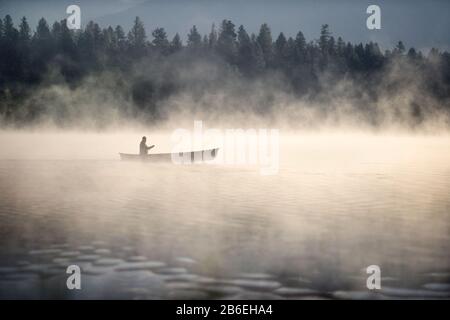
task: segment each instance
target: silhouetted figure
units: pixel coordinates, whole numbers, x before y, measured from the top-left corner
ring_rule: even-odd
[[[141,141],[140,144],[140,155],[146,155],[148,154],[148,150],[149,150],[155,146],[153,145],[148,147],[146,144],[146,137],[144,136]]]

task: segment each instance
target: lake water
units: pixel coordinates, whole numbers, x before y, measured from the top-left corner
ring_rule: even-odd
[[[16,133],[0,133],[0,298],[50,298],[73,299],[108,298],[141,299],[287,299],[347,299],[450,298],[450,137],[354,134],[281,134],[279,172],[273,175],[261,175],[257,166],[208,164],[180,165],[161,163],[121,162],[117,152],[135,152],[140,138],[139,134]],[[366,286],[366,268],[369,264],[381,267],[381,290],[369,291]],[[73,263],[81,267],[81,290],[68,290],[66,268]],[[164,133],[150,137],[150,144],[164,145]]]

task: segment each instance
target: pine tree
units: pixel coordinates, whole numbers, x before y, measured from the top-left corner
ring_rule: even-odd
[[[206,51],[208,48],[209,50],[209,43],[208,36],[206,35],[204,35],[202,41],[202,48]]]
[[[13,42],[17,41],[19,34],[18,30],[15,28],[11,17],[10,15],[6,15],[4,19],[4,24],[3,29],[4,39],[8,42]]]
[[[225,58],[226,61],[232,64],[236,62],[237,46],[236,39],[237,35],[235,31],[235,25],[229,20],[223,20],[222,23],[217,42],[217,50],[220,55]]]
[[[52,26],[51,33],[52,40],[56,43],[57,43],[60,41],[61,33],[61,25],[59,22],[55,21]]]
[[[3,35],[1,44],[0,49],[0,68],[1,78],[4,78],[8,80],[15,81],[21,77],[22,73],[22,58],[19,53],[20,47],[18,41],[19,36],[19,32],[14,26],[13,21],[10,15],[6,15],[3,21]]]
[[[264,53],[258,41],[257,42],[257,37],[253,34],[252,33],[251,39],[253,51],[254,62],[253,73],[256,75],[262,72],[266,67],[266,62],[264,57]]]
[[[208,38],[209,44],[209,49],[214,50],[216,48],[217,42],[217,34],[215,26],[215,25],[213,22],[211,29],[211,31]]]
[[[107,50],[112,51],[117,50],[117,40],[113,29],[110,25],[108,28],[102,30],[102,37],[104,41],[105,46]]]
[[[405,49],[406,50],[404,45],[402,41],[399,41],[396,46],[394,50],[394,54],[401,55],[403,55],[405,53]]]
[[[67,26],[66,20],[62,20],[60,24],[61,27],[60,32],[59,45],[61,52],[62,52],[69,58],[75,59],[77,55],[77,48],[74,41],[72,32]],[[111,37],[113,37],[113,32],[111,26],[108,30],[112,33]]]
[[[3,39],[4,33],[4,28],[3,21],[0,17],[0,40]]]
[[[341,37],[338,37],[337,44],[337,55],[343,57],[345,52],[345,43]]]
[[[169,42],[167,38],[167,35],[164,29],[165,28],[157,28],[151,33],[154,38],[152,42],[152,43],[155,47],[160,53],[165,54],[169,53]]]
[[[37,67],[35,69],[36,74],[42,74],[47,62],[51,59],[54,54],[54,43],[50,31],[49,27],[45,19],[41,18],[38,23],[36,30],[32,38],[33,52],[34,61]]]
[[[171,53],[175,53],[181,51],[183,46],[182,43],[181,39],[178,33],[176,33],[173,39],[170,44],[170,49]]]
[[[194,25],[191,29],[188,35],[187,44],[189,48],[197,50],[200,49],[201,45],[201,40],[202,40],[201,36],[197,30],[196,26]]]
[[[415,60],[418,56],[416,51],[415,48],[410,48],[407,54],[408,58],[412,60]]]
[[[285,61],[286,66],[291,67],[295,65],[296,59],[296,45],[295,40],[291,37],[289,37],[287,41],[286,48],[286,52]]]
[[[275,42],[274,50],[275,56],[275,63],[277,66],[281,66],[285,65],[287,56],[287,42],[286,38],[282,32],[281,32]]]
[[[46,21],[44,18],[41,18],[38,23],[37,30],[36,28],[36,32],[34,35],[35,39],[40,40],[50,40],[51,38],[50,30]]]
[[[102,47],[103,42],[101,29],[98,24],[93,22],[94,21],[90,21],[87,25],[84,33],[87,37],[93,50],[97,51],[101,49]]]
[[[336,42],[333,36],[331,36],[328,42],[328,54],[331,56],[335,56],[337,52]]]
[[[295,47],[296,61],[300,63],[304,63],[306,60],[306,41],[304,36],[302,32],[300,31],[299,31],[296,36],[295,41]]]
[[[129,31],[128,36],[128,42],[130,46],[130,47],[134,52],[139,54],[143,52],[146,46],[146,32],[143,24],[139,17],[136,17],[132,29]]]
[[[238,61],[237,63],[241,71],[247,74],[252,71],[252,65],[254,62],[253,50],[251,41],[250,37],[243,26],[241,25],[238,30],[237,40],[238,52],[237,56]]]
[[[271,65],[273,58],[272,43],[272,39],[270,27],[265,23],[261,25],[259,33],[257,37],[257,41],[263,53],[265,62],[267,66]]]
[[[28,25],[26,17],[23,17],[21,21],[21,23],[19,27],[19,39],[24,42],[28,42],[31,38],[31,34],[29,25]]]
[[[126,40],[125,33],[123,29],[120,25],[117,25],[115,29],[114,28],[115,37],[117,44],[118,49],[122,51],[126,48]]]
[[[328,24],[324,24],[323,26],[322,24],[319,41],[319,46],[321,51],[323,55],[327,55],[329,52],[329,42],[331,37],[331,33],[329,29],[329,25]]]

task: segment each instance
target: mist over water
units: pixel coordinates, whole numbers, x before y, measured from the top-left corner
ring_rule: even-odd
[[[115,298],[345,298],[448,298],[450,278],[449,236],[450,139],[448,135],[377,134],[358,132],[280,132],[280,166],[278,174],[264,177],[255,166],[208,164],[183,165],[119,161],[118,152],[137,153],[140,137],[146,133],[150,144],[157,144],[155,152],[170,151],[170,131],[127,131],[106,133],[3,131],[0,135],[0,218],[1,238],[0,297]],[[65,291],[65,266],[69,263],[81,264],[84,289],[77,294]],[[381,293],[367,292],[365,267],[373,264],[381,266],[383,280]]]
[[[333,75],[325,73],[316,80],[318,88],[299,94],[281,73],[271,72],[253,79],[244,78],[235,70],[214,61],[194,61],[185,66],[181,57],[171,57],[169,61],[160,65],[153,61],[138,63],[125,75],[111,70],[91,74],[74,86],[61,82],[58,68],[50,71],[43,85],[30,90],[24,102],[16,107],[15,114],[11,119],[0,118],[0,123],[4,128],[34,130],[63,129],[73,131],[111,131],[120,130],[133,131],[137,128],[151,128],[155,130],[171,130],[192,125],[194,120],[203,120],[213,127],[237,128],[256,127],[272,127],[290,130],[344,130],[397,131],[427,133],[448,132],[450,125],[449,100],[445,97],[449,89],[444,86],[435,90],[441,91],[445,98],[438,98],[426,88],[431,74],[417,74],[417,68],[406,62],[396,61],[369,80],[347,79],[335,79]],[[139,99],[145,99],[140,106]]]

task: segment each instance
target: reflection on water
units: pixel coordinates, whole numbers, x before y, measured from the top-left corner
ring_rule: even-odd
[[[110,141],[108,150],[82,151],[87,157],[42,157],[48,147],[43,140],[39,157],[18,156],[17,152],[0,154],[0,298],[124,298],[128,299],[221,298],[253,299],[352,298],[373,299],[406,298],[450,298],[450,140],[446,138],[351,136],[298,136],[285,138],[281,147],[279,175],[261,176],[256,168],[248,167],[205,165],[176,166],[171,164],[120,162],[117,157],[118,148]],[[373,264],[380,265],[382,273],[382,290],[374,293],[367,290],[365,268]],[[67,290],[65,267],[75,263],[82,268],[82,290]]]

